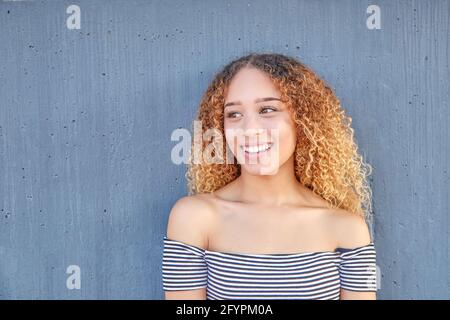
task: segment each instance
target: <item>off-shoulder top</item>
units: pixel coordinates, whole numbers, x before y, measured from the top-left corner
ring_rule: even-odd
[[[265,254],[232,253],[212,251],[164,237],[162,268],[163,289],[167,291],[206,288],[206,299],[210,300],[239,299],[297,299],[340,300],[340,288],[353,291],[377,291],[376,253],[373,241],[362,247],[350,248],[338,248],[334,251],[326,251],[295,253]]]

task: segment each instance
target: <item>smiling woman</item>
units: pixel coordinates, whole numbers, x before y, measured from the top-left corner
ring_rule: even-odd
[[[250,54],[229,63],[216,75],[202,99],[197,118],[201,122],[202,132],[215,127],[225,138],[219,154],[229,151],[234,155],[234,163],[190,163],[187,174],[190,194],[178,200],[170,211],[166,237],[164,237],[163,281],[166,299],[376,299],[376,252],[366,221],[371,211],[370,189],[366,180],[368,166],[364,163],[353,140],[353,130],[350,126],[351,119],[345,116],[338,100],[329,87],[314,72],[294,58],[278,54]],[[202,141],[201,151],[206,152],[208,141]]]

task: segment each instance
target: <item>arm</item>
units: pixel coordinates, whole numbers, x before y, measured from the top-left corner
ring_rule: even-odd
[[[362,292],[352,291],[344,289],[340,289],[340,300],[376,300],[376,292],[372,292],[368,291],[366,292]]]
[[[200,196],[187,196],[178,200],[173,207],[169,215],[167,230],[167,237],[171,239],[179,241],[196,246],[200,248],[207,248],[208,244],[208,232],[212,215],[212,209],[210,204]],[[188,290],[171,290],[165,291],[165,300],[177,300],[181,299],[190,300],[206,300],[206,288]]]
[[[366,245],[371,242],[371,239],[367,223],[366,223],[364,218],[355,214],[342,210],[336,217],[336,227],[338,243],[338,247],[345,248],[354,248]],[[376,291],[354,291],[341,288],[340,293],[340,300],[376,300]]]
[[[202,288],[200,289],[191,290],[169,291],[165,291],[165,300],[206,300],[206,288]]]

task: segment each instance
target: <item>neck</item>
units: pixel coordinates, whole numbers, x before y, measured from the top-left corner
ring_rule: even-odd
[[[296,179],[294,171],[294,159],[292,157],[281,166],[276,174],[272,175],[252,175],[244,170],[241,170],[241,174],[237,180],[239,180],[238,184],[239,196],[243,202],[255,202],[267,205],[275,205],[277,206],[289,204],[299,201],[299,193],[302,190],[301,185]]]

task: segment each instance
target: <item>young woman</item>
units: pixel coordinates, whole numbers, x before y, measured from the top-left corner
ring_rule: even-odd
[[[201,122],[202,132],[214,127],[222,134],[224,143],[217,149],[212,148],[211,155],[224,161],[206,161],[189,164],[187,175],[190,194],[176,201],[169,215],[167,234],[164,238],[163,268],[163,283],[166,299],[376,299],[376,259],[375,248],[366,221],[371,210],[371,192],[366,178],[371,168],[358,153],[353,137],[350,118],[346,116],[332,90],[309,68],[294,58],[279,54],[248,54],[230,63],[216,75],[202,99],[197,119]],[[211,151],[211,141],[202,141],[200,152]],[[234,163],[229,163],[224,159],[227,152],[231,152]]]

